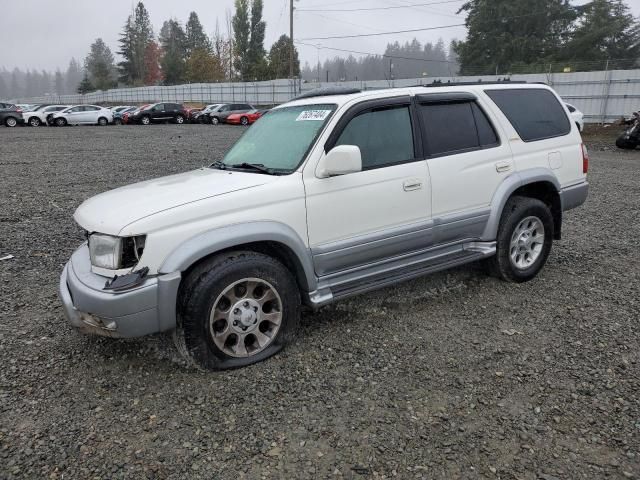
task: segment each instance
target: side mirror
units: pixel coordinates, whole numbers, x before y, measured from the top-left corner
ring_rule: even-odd
[[[317,169],[317,173],[320,178],[328,178],[334,176],[339,176],[362,171],[362,158],[359,146],[345,145],[341,145],[335,147],[323,157],[320,161]]]

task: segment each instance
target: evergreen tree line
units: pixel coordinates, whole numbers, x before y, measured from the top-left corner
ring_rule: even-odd
[[[320,65],[310,65],[306,63],[302,71],[302,78],[307,82],[320,81],[328,81],[385,80],[411,78],[419,78],[427,76],[451,76],[456,75],[460,67],[458,63],[457,54],[450,48],[446,50],[444,42],[441,38],[435,45],[431,43],[421,44],[416,38],[401,45],[398,41],[387,45],[384,55],[369,55],[358,58],[351,54],[346,58],[339,56],[326,60]]]
[[[0,100],[4,99],[36,96],[40,96],[47,93],[52,94],[71,94],[75,93],[83,75],[83,69],[80,63],[73,58],[65,72],[59,69],[54,72],[31,70],[23,70],[16,68],[11,71],[4,69],[0,70]]]

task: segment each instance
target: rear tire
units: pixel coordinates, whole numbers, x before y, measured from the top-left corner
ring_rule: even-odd
[[[29,125],[33,127],[38,127],[42,124],[41,120],[37,117],[31,117],[29,120]]]
[[[59,119],[55,119],[55,125],[59,127],[63,127],[67,125],[67,123],[66,119],[62,118],[57,118]]]
[[[16,118],[14,117],[7,117],[5,120],[5,126],[11,128],[12,128],[16,127],[18,122]]]
[[[98,125],[101,126],[107,126],[108,124],[108,120],[104,117],[100,117],[98,120]]]
[[[295,279],[289,270],[277,260],[265,255],[249,251],[238,251],[212,257],[194,268],[181,285],[178,303],[178,325],[174,337],[178,351],[184,355],[189,363],[205,370],[221,370],[238,368],[260,362],[276,354],[294,338],[299,325],[301,308],[300,295]]]
[[[220,119],[217,117],[213,117],[211,120],[211,124],[214,125],[219,125],[220,123]]]
[[[118,118],[116,118],[115,120],[114,118],[113,124],[119,126],[123,124],[122,120]]]
[[[150,117],[148,116],[143,116],[140,121],[141,124],[144,125],[150,125],[151,121]]]
[[[246,126],[250,125],[249,124],[249,120],[248,118],[243,116],[241,119],[241,125]]]
[[[184,123],[185,119],[182,115],[178,115],[175,120],[176,124],[180,124],[180,125]]]
[[[516,196],[509,199],[504,208],[497,235],[497,254],[487,261],[491,273],[502,280],[515,283],[521,283],[529,281],[536,277],[544,266],[551,251],[554,233],[554,224],[552,215],[548,207],[539,200],[527,197]]]

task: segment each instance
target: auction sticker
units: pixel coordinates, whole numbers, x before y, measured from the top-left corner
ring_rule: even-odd
[[[324,121],[331,114],[331,110],[308,110],[300,113],[296,120],[297,121]]]

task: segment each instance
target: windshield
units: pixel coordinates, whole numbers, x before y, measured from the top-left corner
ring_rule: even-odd
[[[255,164],[260,165],[277,173],[291,173],[298,167],[335,110],[336,105],[330,104],[309,105],[288,107],[272,110],[250,128],[244,134],[226,155],[223,161],[225,166],[230,167],[245,164]]]

